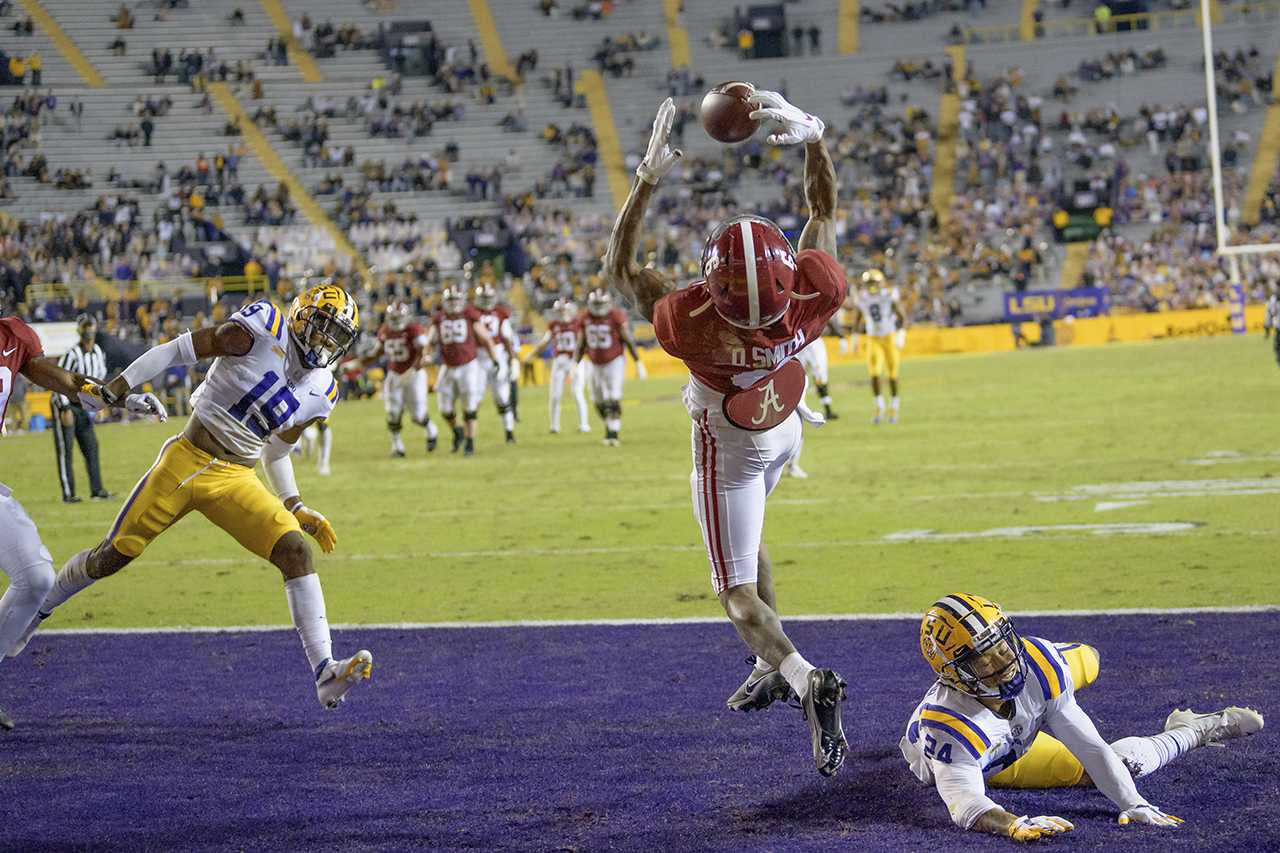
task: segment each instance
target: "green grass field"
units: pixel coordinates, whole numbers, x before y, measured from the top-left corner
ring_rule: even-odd
[[[783,480],[770,502],[766,531],[784,613],[915,612],[952,587],[988,594],[1015,609],[1166,607],[1278,603],[1280,595],[1270,581],[1280,535],[1280,439],[1276,439],[1280,375],[1268,348],[1257,336],[910,360],[904,366],[903,423],[873,427],[865,373],[860,367],[836,366],[831,384],[842,419],[807,436],[803,462],[810,480]],[[305,499],[335,522],[339,551],[319,560],[332,622],[426,621],[710,616],[719,613],[689,498],[689,426],[674,378],[628,383],[622,448],[602,448],[598,433],[547,435],[546,386],[522,389],[520,445],[505,447],[490,403],[482,413],[477,457],[425,456],[418,430],[409,428],[410,458],[390,460],[380,400],[341,404],[335,413],[334,476],[320,479],[308,462],[296,463]],[[58,613],[55,627],[288,624],[278,573],[195,514],[164,535],[131,568],[82,594]],[[52,440],[47,433],[0,440],[0,474],[34,517],[57,563],[104,535],[120,502],[65,505],[58,499]],[[181,422],[100,429],[107,486],[123,498]],[[1196,525],[1168,533],[1056,529],[961,537],[995,528],[1173,523]]]

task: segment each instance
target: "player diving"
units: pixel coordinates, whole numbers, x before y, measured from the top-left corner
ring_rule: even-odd
[[[1197,747],[1255,733],[1263,728],[1264,718],[1255,710],[1233,706],[1207,715],[1179,709],[1168,715],[1162,733],[1144,737],[1125,737],[1108,745],[1074,695],[1093,682],[1099,673],[1097,650],[1079,643],[1057,644],[1041,638],[1020,635],[999,606],[975,594],[955,593],[940,599],[923,614],[919,648],[938,678],[911,716],[899,747],[912,772],[923,783],[934,785],[958,827],[1028,842],[1070,831],[1074,824],[1058,816],[1019,816],[1004,809],[987,795],[987,787],[1037,789],[1092,784],[1119,809],[1118,823],[1175,827],[1184,821],[1147,802],[1138,792],[1134,780],[1150,774]]]
[[[194,509],[236,539],[245,549],[273,563],[283,575],[287,603],[311,670],[317,696],[324,709],[337,709],[352,686],[371,677],[373,656],[366,649],[344,659],[334,659],[323,593],[303,531],[314,537],[326,554],[334,550],[338,539],[328,519],[302,502],[289,453],[308,425],[327,419],[338,398],[338,387],[330,368],[349,350],[359,333],[358,309],[352,297],[338,285],[322,284],[297,295],[286,315],[267,299],[249,304],[218,326],[187,333],[145,352],[109,383],[91,391],[111,406],[136,387],[174,366],[215,359],[205,382],[192,397],[193,413],[182,433],[165,441],[155,462],[133,489],[103,541],[67,560],[14,653],[20,650],[56,608],[95,582],[126,568],[156,538]],[[270,489],[253,472],[260,460]]]
[[[825,124],[773,92],[753,90],[751,117],[777,126],[767,141],[776,146],[804,143],[804,189],[810,216],[794,248],[776,224],[759,216],[736,216],[715,227],[706,242],[700,267],[705,278],[683,288],[654,269],[637,264],[644,213],[660,181],[683,156],[668,144],[676,107],[669,97],[659,108],[645,156],[612,233],[605,257],[605,275],[653,326],[661,347],[686,364],[691,378],[682,395],[692,423],[692,502],[712,570],[712,586],[736,631],[755,656],[751,674],[726,702],[734,711],[761,708],[794,690],[808,723],[814,760],[819,773],[830,777],[840,769],[848,749],[840,715],[847,685],[834,670],[810,665],[787,636],[779,618],[768,553],[762,541],[766,499],[800,444],[802,414],[818,425],[824,419],[801,406],[806,374],[795,356],[821,334],[846,298],[846,277],[835,257],[837,185],[834,166],[823,141]]]

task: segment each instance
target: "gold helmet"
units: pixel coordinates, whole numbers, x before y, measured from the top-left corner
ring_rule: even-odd
[[[449,286],[443,291],[441,297],[441,304],[443,309],[446,314],[460,314],[466,309],[466,300],[465,291],[455,286]]]
[[[343,288],[333,284],[322,284],[304,291],[294,299],[289,310],[288,321],[291,338],[300,351],[305,365],[313,369],[326,368],[334,364],[348,351],[359,335],[359,311],[354,299]]]
[[[886,279],[884,274],[881,270],[873,268],[863,272],[861,276],[861,283],[864,288],[873,293],[877,292],[880,288],[884,286]]]
[[[495,308],[498,303],[498,296],[496,288],[489,284],[481,284],[474,289],[473,294],[473,302],[476,307],[484,311],[489,311]]]
[[[920,629],[920,650],[941,682],[973,697],[1008,700],[1017,696],[1026,684],[1026,664],[1022,643],[1011,622],[998,605],[982,597],[966,593],[954,593],[938,600],[925,612]]]

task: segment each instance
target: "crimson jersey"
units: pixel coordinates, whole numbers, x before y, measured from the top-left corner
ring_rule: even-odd
[[[477,354],[477,340],[474,334],[473,325],[480,317],[479,311],[468,304],[461,314],[448,314],[442,311],[437,311],[432,320],[440,343],[444,362],[447,367],[459,367],[473,361]]]
[[[705,281],[698,281],[686,288],[665,295],[655,303],[653,321],[657,340],[666,352],[684,361],[691,374],[709,388],[723,395],[749,387],[787,361],[820,335],[830,319],[841,307],[847,288],[844,271],[832,257],[818,250],[803,250],[797,256],[797,275],[791,304],[781,319],[768,327],[752,330],[739,328],[727,322],[715,311]]]
[[[501,332],[503,323],[510,319],[510,312],[504,306],[500,305],[489,311],[477,309],[480,313],[479,317],[482,327],[489,336],[493,340],[495,347],[506,348],[506,344]]]
[[[566,356],[576,359],[582,336],[582,317],[566,322],[559,320],[554,320],[549,323],[554,356]]]
[[[607,364],[622,355],[623,351],[622,333],[627,323],[627,314],[621,309],[615,308],[603,317],[597,317],[587,312],[579,317],[586,340],[586,352],[592,363],[598,365]]]
[[[14,317],[0,319],[0,423],[2,423],[16,376],[31,359],[43,356],[43,348],[38,336],[32,328],[19,318]]]
[[[393,373],[404,374],[415,369],[419,363],[425,344],[425,332],[419,323],[411,323],[402,330],[395,330],[385,323],[378,329],[377,338],[387,359],[389,368]]]

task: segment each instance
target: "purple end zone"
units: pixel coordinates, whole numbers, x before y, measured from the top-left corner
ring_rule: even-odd
[[[318,708],[297,639],[293,634],[38,636],[23,656],[0,667],[0,701],[20,722],[17,730],[0,736],[0,850],[478,850],[837,851],[1011,848],[1011,843],[954,829],[934,792],[914,782],[896,748],[906,718],[930,682],[912,622],[794,623],[790,633],[812,662],[834,665],[851,683],[844,719],[852,751],[840,776],[824,781],[813,769],[808,737],[797,711],[782,706],[756,715],[731,714],[722,703],[746,673],[743,650],[729,625],[710,625],[341,632],[339,651],[365,646],[375,652],[375,677],[334,714]],[[1080,696],[1106,738],[1155,733],[1172,707],[1246,704],[1280,714],[1280,640],[1277,614],[1024,618],[1023,633],[1096,645],[1102,652],[1102,677]],[[1061,815],[1075,822],[1078,830],[1047,845],[1054,850],[1280,850],[1280,787],[1273,762],[1280,740],[1268,729],[1254,738],[1196,751],[1138,785],[1150,801],[1188,820],[1179,831],[1117,826],[1111,805],[1092,789],[995,793],[996,800],[1017,813]]]

